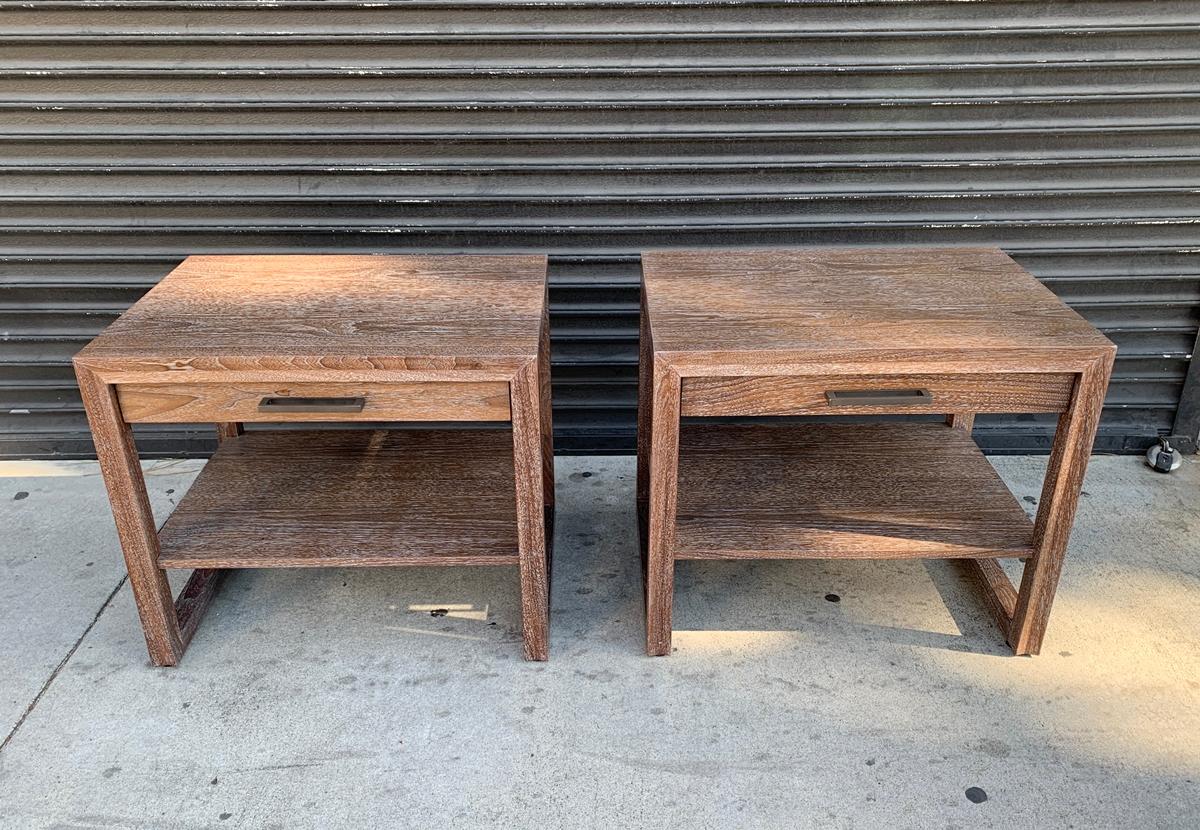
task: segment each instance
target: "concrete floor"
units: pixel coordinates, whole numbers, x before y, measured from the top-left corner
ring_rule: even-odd
[[[668,659],[642,657],[642,612],[630,458],[561,458],[550,663],[521,662],[515,570],[487,569],[238,572],[226,583],[179,668],[149,667],[100,480],[92,463],[0,464],[0,827],[11,828],[689,827],[700,828],[1200,827],[1200,462],[1163,477],[1129,456],[1094,459],[1046,645],[1036,659],[1009,656],[972,583],[953,562],[867,562],[683,563],[677,576],[676,653]],[[164,517],[200,466],[196,461],[147,464],[154,507]],[[1044,459],[1000,458],[994,462],[1032,511]],[[981,804],[965,795],[974,786],[987,793]]]

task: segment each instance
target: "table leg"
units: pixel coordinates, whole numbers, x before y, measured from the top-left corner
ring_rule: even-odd
[[[189,644],[198,627],[200,620],[214,597],[221,582],[229,569],[195,569],[184,588],[176,599],[175,604],[181,637],[185,647]],[[215,424],[218,443],[237,437],[245,433],[242,422],[224,422]]]
[[[526,660],[548,660],[548,587],[547,548],[545,535],[543,441],[542,430],[540,361],[532,361],[515,374],[510,384],[510,392],[514,450],[514,462],[524,653]]]
[[[955,429],[963,431],[969,434],[972,432],[974,423],[975,413],[953,413],[948,415],[946,420],[948,425]]]
[[[215,424],[217,434],[218,442],[242,435],[244,431],[242,422],[227,422],[225,423],[219,423]]]
[[[647,653],[652,656],[668,655],[671,650],[675,525],[676,517],[681,381],[679,374],[666,363],[655,360],[653,364],[651,428],[649,444],[649,487],[647,560],[646,573]]]
[[[1016,655],[1034,655],[1040,651],[1062,566],[1083,480],[1097,428],[1113,362],[1112,355],[1097,360],[1078,376],[1069,409],[1060,416],[1035,523],[1034,553],[1025,566],[1008,635],[1008,641]]]
[[[181,657],[185,647],[166,575],[157,562],[159,550],[157,532],[130,426],[122,418],[114,389],[85,367],[77,366],[76,372],[94,441],[101,470],[113,511],[118,534],[151,660],[157,666],[174,666]]]

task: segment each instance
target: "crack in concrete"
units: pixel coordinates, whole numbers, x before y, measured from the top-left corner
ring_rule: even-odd
[[[97,623],[104,612],[128,579],[128,575],[124,575],[119,581],[101,605],[92,619],[51,673],[45,682],[14,724],[12,728],[0,743],[0,754],[7,747],[49,689],[58,676],[76,652],[83,641]]]

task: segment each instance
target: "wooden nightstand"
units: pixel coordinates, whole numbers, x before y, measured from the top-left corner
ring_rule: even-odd
[[[980,578],[987,602],[1016,654],[1036,654],[1040,650],[1116,347],[998,249],[878,249],[816,248],[795,250],[654,252],[643,255],[638,496],[646,559],[647,651],[654,656],[670,653],[674,562],[680,559],[806,558],[967,558]],[[969,436],[975,413],[1055,413],[1058,425],[1036,520],[1030,521]],[[945,422],[803,423],[785,426],[681,425],[681,418],[724,416],[844,416],[945,414]],[[1000,557],[1029,557],[1018,591],[996,560]]]
[[[187,259],[75,357],[75,366],[152,661],[161,667],[178,663],[226,568],[430,565],[514,565],[519,566],[525,657],[543,661],[548,655],[548,550],[553,500],[545,256],[201,256]],[[221,444],[161,531],[156,533],[130,423],[216,423]],[[296,422],[509,422],[511,429],[295,429]],[[172,602],[165,568],[196,569],[184,591]],[[291,429],[242,431],[244,421],[289,424]]]

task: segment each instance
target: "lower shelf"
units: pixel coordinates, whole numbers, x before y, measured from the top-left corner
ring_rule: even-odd
[[[1032,553],[1033,524],[968,434],[934,423],[894,423],[886,424],[818,424],[780,427],[688,425],[681,429],[675,555],[679,559],[766,558],[985,558],[1027,556]]]
[[[319,431],[253,431],[222,443],[159,533],[161,568],[228,568],[427,565],[510,565],[518,562],[512,434],[506,430],[323,430]]]

